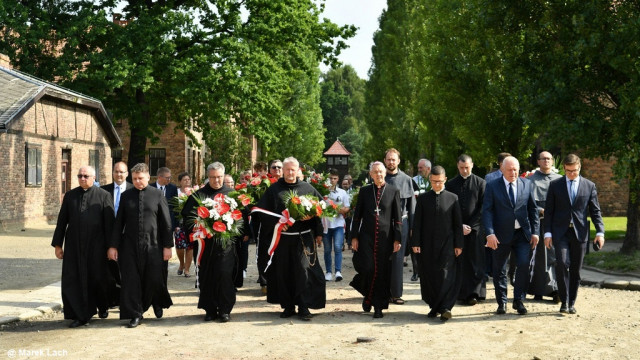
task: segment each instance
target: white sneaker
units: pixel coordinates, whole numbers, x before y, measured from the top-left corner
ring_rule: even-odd
[[[327,281],[331,281],[332,279],[332,274],[331,272],[327,272],[325,275],[325,280]]]
[[[243,270],[243,279],[247,277],[247,271],[245,270]]]
[[[341,281],[343,279],[342,275],[340,271],[336,271],[335,280],[336,281]]]

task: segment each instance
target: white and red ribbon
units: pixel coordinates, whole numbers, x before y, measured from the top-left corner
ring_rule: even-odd
[[[278,217],[279,219],[274,228],[272,239],[270,245],[268,249],[268,253],[270,257],[265,270],[266,271],[271,264],[274,252],[278,245],[280,240],[281,234],[285,225],[291,226],[295,223],[295,219],[291,218],[288,210],[286,209],[280,214],[275,213],[258,207],[254,207],[251,212],[258,212],[266,214],[271,216]]]

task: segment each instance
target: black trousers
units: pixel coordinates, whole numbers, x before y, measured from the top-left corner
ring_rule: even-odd
[[[574,306],[581,278],[580,273],[588,242],[579,242],[573,228],[569,228],[567,232],[558,240],[553,239],[556,253],[556,273],[559,297],[563,303],[569,306]]]

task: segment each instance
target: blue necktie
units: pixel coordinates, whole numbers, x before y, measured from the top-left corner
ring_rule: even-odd
[[[510,183],[509,186],[509,197],[513,208],[514,206],[515,208],[515,200],[513,188],[514,184],[512,183]]]
[[[576,196],[576,185],[575,187],[576,182],[575,180],[571,180],[570,183],[570,196],[571,204],[573,204]]]
[[[116,188],[115,205],[115,213],[117,216],[118,207],[119,209],[120,195],[120,187],[116,184],[114,184],[115,188]]]

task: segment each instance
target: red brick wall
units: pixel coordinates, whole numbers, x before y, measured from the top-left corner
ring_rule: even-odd
[[[111,179],[111,149],[96,119],[88,109],[59,104],[52,100],[43,99],[32,106],[21,118],[13,120],[8,126],[8,133],[0,134],[0,170],[0,181],[3,185],[3,190],[0,194],[0,227],[13,226],[29,227],[29,223],[56,220],[62,198],[61,173],[61,161],[62,149],[71,149],[71,188],[77,187],[78,183],[75,177],[80,166],[88,164],[90,150],[98,150],[100,155],[100,168],[96,169],[104,183],[104,179]],[[40,145],[42,152],[42,187],[25,187],[25,146],[26,142]]]
[[[599,158],[595,159],[582,159],[582,166],[581,175],[596,183],[598,194],[598,199],[602,210],[603,216],[626,216],[629,196],[628,189],[628,181],[626,180],[619,182],[614,179],[612,167],[616,160],[613,158],[605,160]]]

